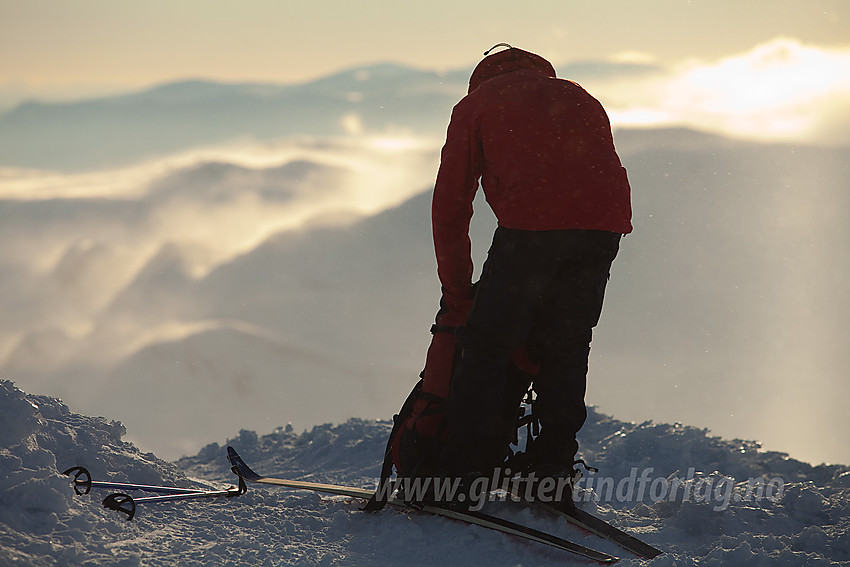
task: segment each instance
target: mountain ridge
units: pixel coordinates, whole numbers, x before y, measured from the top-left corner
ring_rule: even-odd
[[[77,171],[128,164],[201,145],[218,144],[246,137],[263,140],[308,133],[312,135],[349,135],[353,123],[361,132],[406,132],[414,135],[439,137],[444,134],[451,108],[466,92],[469,70],[427,70],[392,62],[379,62],[343,70],[300,83],[232,82],[200,78],[179,79],[125,93],[64,102],[25,101],[0,114],[0,166]],[[563,75],[572,79],[593,81],[618,76],[637,76],[659,72],[652,64],[593,61],[565,64]]]

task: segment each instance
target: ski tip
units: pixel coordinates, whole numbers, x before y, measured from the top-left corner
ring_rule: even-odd
[[[242,459],[238,454],[233,447],[229,446],[227,448],[227,456],[232,468],[233,472],[246,480],[254,480],[262,477],[252,470]]]

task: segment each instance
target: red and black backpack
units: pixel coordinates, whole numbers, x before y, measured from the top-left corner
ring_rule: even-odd
[[[421,479],[433,476],[436,472],[443,443],[448,433],[447,419],[447,408],[454,365],[461,352],[455,337],[456,328],[438,324],[442,311],[437,313],[437,323],[431,327],[432,340],[427,353],[425,366],[418,381],[393,419],[394,423],[386,447],[378,489],[364,510],[377,510],[382,508],[393,491],[393,485],[388,484],[404,478]],[[532,439],[535,435],[536,422],[529,408],[533,394],[529,388],[533,375],[537,370],[528,360],[523,349],[513,358],[511,371],[517,376],[512,382],[524,392],[528,392],[522,406],[517,407],[516,428],[512,429],[515,445],[518,428],[528,428],[527,439]],[[523,455],[511,453],[510,457],[516,462],[520,462]],[[394,471],[397,477],[392,480]]]

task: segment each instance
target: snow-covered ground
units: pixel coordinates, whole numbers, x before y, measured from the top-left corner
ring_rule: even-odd
[[[0,384],[0,565],[251,565],[458,565],[471,566],[588,564],[565,553],[480,528],[422,514],[385,510],[371,515],[358,511],[359,501],[290,490],[252,487],[241,497],[140,505],[133,521],[99,504],[110,490],[93,488],[90,495],[76,496],[69,479],[59,472],[76,465],[87,467],[95,480],[219,488],[233,483],[222,446],[211,444],[192,457],[169,463],[122,441],[122,424],[76,414],[56,398],[26,394],[6,380]],[[582,456],[601,471],[585,480],[581,505],[668,552],[647,564],[654,566],[786,565],[850,565],[850,467],[809,465],[782,454],[760,451],[756,443],[710,437],[707,431],[676,424],[625,423],[592,410],[582,438]],[[293,478],[372,487],[390,423],[353,420],[300,433],[284,427],[264,436],[245,430],[228,440],[258,472]],[[611,544],[564,525],[562,521],[509,503],[493,502],[484,507],[600,550],[621,555],[621,565],[644,564]]]

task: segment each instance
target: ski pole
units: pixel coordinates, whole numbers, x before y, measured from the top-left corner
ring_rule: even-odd
[[[231,497],[238,496],[244,493],[247,489],[243,481],[240,480],[240,486],[221,490],[199,491],[192,493],[185,493],[143,497],[135,498],[127,494],[121,493],[114,493],[107,496],[103,501],[103,506],[109,509],[114,510],[127,515],[127,521],[133,520],[136,510],[138,504],[147,503],[153,503],[178,500],[207,498],[216,497]]]
[[[91,475],[87,469],[83,467],[72,467],[62,473],[67,476],[74,474],[74,486],[75,492],[79,495],[88,494],[92,487],[111,488],[121,490],[140,490],[144,491],[177,494],[191,494],[204,491],[204,489],[196,488],[188,488],[168,486],[162,486],[92,480]]]

